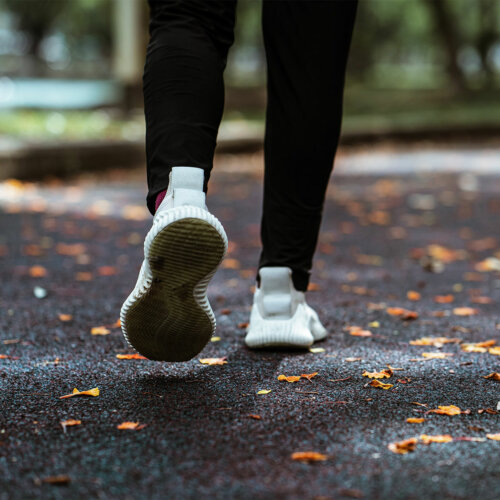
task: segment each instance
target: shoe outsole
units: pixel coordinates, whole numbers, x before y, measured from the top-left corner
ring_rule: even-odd
[[[227,245],[227,241],[221,225],[213,216],[207,214],[217,222],[218,227],[207,221],[197,217],[185,217],[168,224],[150,240],[146,239],[145,254],[149,264],[151,276],[149,289],[141,296],[132,301],[123,315],[124,333],[130,345],[143,355],[152,360],[173,361],[186,361],[197,355],[210,339],[215,329],[215,318],[206,297],[206,289],[209,281],[225,255]]]

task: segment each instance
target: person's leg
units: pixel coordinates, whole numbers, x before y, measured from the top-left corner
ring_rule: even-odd
[[[143,81],[146,127],[146,140],[148,191],[147,203],[149,210],[154,214],[157,194],[167,189],[171,168],[175,166],[201,167],[205,172],[205,192],[212,164],[218,129],[223,111],[224,99],[223,73],[229,48],[233,42],[236,0],[149,0],[150,10],[150,41],[148,46]]]
[[[303,1],[283,1],[263,0],[263,28],[268,70],[268,98],[265,143],[265,173],[263,213],[261,231],[263,247],[258,268],[284,266],[291,268],[294,287],[301,292],[306,290],[321,221],[324,199],[340,134],[344,76],[357,5],[357,0]]]

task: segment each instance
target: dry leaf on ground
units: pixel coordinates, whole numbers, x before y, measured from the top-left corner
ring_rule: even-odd
[[[205,358],[199,359],[199,360],[201,364],[212,365],[222,365],[227,364],[227,360],[226,362],[227,357],[223,357],[221,358]]]
[[[324,454],[312,451],[307,451],[305,452],[296,452],[291,455],[291,459],[293,460],[305,462],[323,461],[328,459],[328,456]]]
[[[428,411],[427,413],[433,413],[443,415],[447,415],[451,416],[458,415],[464,412],[458,407],[454,405],[450,405],[448,406],[438,406],[438,409],[433,409]]]
[[[468,316],[475,315],[479,313],[479,310],[474,308],[468,307],[458,307],[453,309],[453,314],[459,316]]]
[[[133,353],[135,354],[118,354],[115,356],[119,359],[124,360],[129,360],[136,359],[141,360],[145,360],[149,359],[137,353]]]
[[[91,332],[89,332],[93,335],[107,335],[111,333],[109,329],[104,326],[97,326],[91,328]]]
[[[133,422],[127,421],[117,425],[117,429],[122,430],[140,430],[146,427],[146,424],[141,424],[138,422]]]
[[[488,379],[494,380],[496,381],[500,381],[500,373],[496,372],[493,372],[488,375],[483,377],[483,378]]]
[[[286,376],[282,374],[277,377],[277,379],[280,381],[286,381],[290,383],[298,382],[299,381],[301,377],[299,376]]]
[[[265,395],[271,392],[273,390],[260,390],[256,393],[259,395]]]
[[[418,442],[417,438],[410,438],[408,439],[388,444],[388,449],[393,452],[399,454],[405,454],[414,451],[416,446]]]
[[[425,346],[429,346],[440,347],[448,343],[458,343],[462,340],[457,338],[437,337],[422,337],[422,338],[410,341],[410,345]]]
[[[405,320],[410,320],[417,319],[419,315],[418,314],[417,312],[397,307],[390,307],[386,309],[387,313],[393,316],[397,316]]]
[[[76,388],[74,388],[72,393],[67,395],[62,396],[58,399],[64,399],[73,397],[78,396],[90,396],[95,397],[99,396],[100,392],[99,387],[98,389],[97,387],[92,389],[84,391],[80,391]]]
[[[431,352],[424,352],[421,356],[427,359],[444,359],[448,357],[453,356],[453,353],[449,353]]]
[[[304,378],[310,381],[310,380],[318,375],[318,372],[312,372],[314,373],[307,374],[303,374],[302,373],[301,378]]]
[[[489,354],[498,355],[500,356],[500,346],[495,346],[497,347],[492,347],[488,349]]]
[[[377,379],[390,378],[393,374],[392,370],[388,369],[385,369],[379,372],[369,372],[365,370],[362,374],[362,376],[367,377],[373,379]]]
[[[420,436],[420,440],[423,444],[438,443],[443,443],[452,442],[453,440],[452,436],[450,435],[426,435],[424,434]]]
[[[376,388],[380,388],[386,390],[391,389],[389,388],[393,387],[393,384],[389,384],[383,383],[378,380],[373,380],[368,384],[371,386]]]
[[[486,437],[491,440],[500,441],[500,433],[491,434],[490,432],[490,434],[486,434]]]
[[[411,418],[407,418],[406,421],[408,423],[416,423],[414,424],[421,423],[422,423],[427,419],[423,418],[419,418],[409,417]]]
[[[81,421],[80,420],[70,419],[69,420],[61,421],[60,423],[63,428],[69,427],[70,426],[74,426],[81,425]]]

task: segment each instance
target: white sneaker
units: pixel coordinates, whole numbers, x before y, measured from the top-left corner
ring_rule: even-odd
[[[226,233],[217,218],[208,212],[203,191],[204,173],[202,169],[191,167],[173,167],[167,192],[153,219],[153,224],[145,239],[144,246],[144,259],[135,288],[123,304],[120,315],[123,334],[130,345],[151,360],[178,361],[189,360],[201,351],[215,331],[215,318],[207,297],[207,286],[226,253],[228,243]]]
[[[291,347],[308,347],[318,340],[324,339],[328,333],[321,323],[316,312],[306,303],[305,293],[295,290],[292,280],[292,270],[287,267],[264,267],[259,270],[260,280],[260,287],[256,289],[245,341],[249,348],[258,348],[274,346]]]

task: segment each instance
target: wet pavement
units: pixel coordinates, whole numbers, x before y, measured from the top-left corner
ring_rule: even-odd
[[[0,482],[0,499],[53,498],[112,498],[335,499],[339,498],[396,499],[495,499],[500,496],[499,441],[489,438],[500,432],[500,382],[483,377],[500,370],[500,358],[493,346],[500,344],[500,169],[468,168],[463,158],[452,168],[422,168],[422,153],[403,153],[401,172],[383,166],[397,165],[397,156],[379,153],[341,156],[328,195],[309,297],[331,335],[316,346],[320,351],[249,351],[243,343],[259,249],[259,221],[261,205],[261,155],[219,157],[210,187],[208,205],[224,224],[231,242],[229,254],[209,289],[218,324],[216,337],[195,360],[176,364],[116,357],[133,352],[126,347],[116,323],[122,302],[134,284],[142,258],[142,240],[151,221],[143,203],[145,192],[142,171],[114,172],[37,185],[8,181],[0,184]],[[363,372],[382,371],[388,363],[394,370],[387,390],[370,386]],[[398,454],[388,449],[388,444],[414,437],[420,438],[413,452]],[[291,459],[293,452],[317,451],[326,459],[307,463]],[[422,346],[409,344],[423,337],[442,337],[458,341]],[[420,435],[451,435],[452,442],[424,444]],[[99,387],[100,395],[59,399],[65,394]],[[450,404],[464,412],[453,416],[426,412]],[[316,373],[315,377],[290,383],[276,377]],[[227,357],[225,365],[203,365],[198,359]],[[138,430],[117,429],[124,422],[138,422]],[[466,345],[490,340],[497,343],[468,349]],[[407,423],[406,418],[426,418],[423,423]],[[78,425],[60,425],[71,419],[82,422]]]

